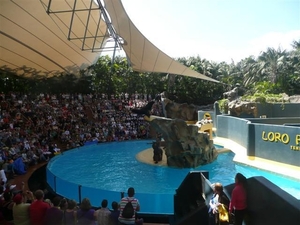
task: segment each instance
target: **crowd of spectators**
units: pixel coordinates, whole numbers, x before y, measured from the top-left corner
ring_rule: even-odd
[[[144,106],[153,98],[149,95],[143,95],[135,94],[131,96],[124,94],[119,97],[93,94],[67,94],[51,95],[47,94],[31,95],[12,93],[7,94],[0,94],[0,165],[1,175],[1,186],[8,187],[7,182],[16,175],[26,173],[27,168],[40,162],[47,161],[56,154],[68,149],[82,146],[90,142],[99,142],[97,143],[149,138],[149,124],[144,120],[143,115],[134,114],[131,110],[133,108],[139,108]],[[10,221],[13,215],[12,211],[13,205],[18,206],[25,199],[19,196],[13,200],[13,194],[9,195],[5,190],[11,190],[0,188],[0,197],[3,202],[8,204],[10,212],[10,217],[5,220]],[[152,114],[161,115],[162,111],[161,105],[157,101],[152,108]],[[17,166],[16,162],[21,162],[25,168],[21,169]],[[29,204],[20,206],[28,208]],[[58,202],[55,202],[55,207],[57,207]]]
[[[111,208],[110,208],[106,199],[102,200],[100,207],[92,207],[89,198],[84,198],[79,204],[75,200],[62,198],[61,196],[56,195],[51,199],[49,199],[43,190],[39,189],[34,192],[24,189],[24,184],[20,191],[6,190],[0,200],[0,223],[3,222],[7,225],[116,225],[125,224],[119,222],[121,220],[129,222],[127,224],[143,225],[143,219],[139,219],[137,213],[140,207],[139,202],[134,196],[130,196],[130,191],[127,198],[122,198],[119,203],[115,201],[111,202]],[[128,198],[134,205],[132,211],[133,215],[129,218],[123,218],[122,212],[125,210],[123,205],[128,202]],[[132,187],[127,190],[134,190]]]
[[[143,106],[153,99],[150,95],[142,94],[144,95],[135,94],[131,96],[125,94],[118,97],[101,94],[63,94],[53,95],[47,94],[31,95],[12,93],[0,95],[1,110],[0,113],[0,164],[2,168],[9,177],[25,171],[16,171],[13,164],[17,159],[21,159],[25,166],[25,170],[28,166],[33,165],[41,161],[47,161],[53,156],[63,150],[82,146],[87,142],[107,142],[149,138],[149,124],[144,120],[143,115],[138,115],[131,112],[131,108],[138,108]],[[154,103],[151,114],[160,115],[162,111],[160,104]]]

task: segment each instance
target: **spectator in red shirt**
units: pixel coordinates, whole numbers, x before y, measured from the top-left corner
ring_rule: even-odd
[[[44,202],[44,193],[42,190],[38,190],[34,193],[36,200],[30,205],[29,209],[30,219],[32,225],[40,225],[44,223],[44,219],[47,209],[51,207],[50,206],[48,203]]]
[[[231,195],[231,199],[229,207],[229,212],[231,213],[233,212],[235,216],[235,225],[242,225],[243,222],[246,214],[247,206],[247,198],[246,185],[247,179],[241,173],[237,173],[235,177],[235,186],[233,190]]]

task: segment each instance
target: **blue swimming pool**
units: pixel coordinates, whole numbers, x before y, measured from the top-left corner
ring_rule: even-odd
[[[243,174],[247,177],[258,176],[263,176],[265,177],[289,193],[300,199],[300,185],[299,181],[291,179],[261,170],[238,164],[233,163],[234,154],[230,152],[220,154],[215,162],[193,169],[179,169],[162,166],[154,166],[139,162],[134,156],[142,150],[152,147],[150,141],[130,141],[126,142],[120,142],[91,145],[68,151],[52,159],[47,166],[47,178],[48,184],[60,194],[68,198],[72,198],[78,201],[79,197],[78,188],[80,185],[80,195],[83,197],[89,197],[94,206],[99,206],[102,199],[106,198],[111,202],[120,200],[120,192],[126,191],[128,187],[134,187],[136,191],[136,196],[140,201],[142,206],[141,211],[147,213],[162,213],[173,214],[173,196],[176,190],[189,171],[202,170],[209,171],[210,182],[220,182],[226,185],[233,183],[235,174],[239,172]],[[160,202],[164,202],[163,206]]]

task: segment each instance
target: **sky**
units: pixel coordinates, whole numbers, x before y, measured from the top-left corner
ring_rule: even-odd
[[[291,44],[293,40],[300,41],[300,0],[183,0],[122,0],[123,5],[129,17],[144,36],[166,54],[174,58],[183,57],[199,56],[208,60],[218,62],[224,61],[228,63],[232,61],[237,62],[244,58],[252,55],[257,58],[262,51],[266,51],[268,47],[285,50],[292,50]]]

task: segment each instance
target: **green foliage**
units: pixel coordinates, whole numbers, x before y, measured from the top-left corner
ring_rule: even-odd
[[[245,101],[260,103],[283,103],[284,101],[283,94],[273,94],[258,92],[253,95],[246,95],[242,96],[242,100]]]
[[[229,109],[228,107],[229,101],[228,99],[220,99],[222,100],[218,100],[219,108],[220,112],[223,113],[227,114]]]
[[[232,61],[231,63],[222,62],[220,63],[209,61],[200,57],[178,58],[178,61],[193,70],[212,78],[220,81],[220,84],[195,78],[172,74],[154,73],[141,73],[133,71],[128,65],[127,58],[117,57],[113,60],[108,56],[102,56],[96,63],[85,70],[84,69],[78,77],[72,74],[57,74],[53,77],[41,76],[26,76],[24,71],[32,71],[32,68],[23,67],[14,70],[5,68],[1,68],[0,73],[0,90],[3,92],[15,91],[13,92],[28,93],[73,93],[77,92],[84,93],[104,93],[117,96],[126,93],[130,94],[137,93],[154,95],[166,91],[178,97],[178,102],[185,102],[200,105],[212,104],[216,101],[223,98],[223,93],[232,89],[236,83],[241,83],[239,94],[244,93],[243,99],[255,102],[284,102],[280,93],[285,93],[288,95],[293,95],[300,94],[300,56],[299,45],[300,41],[294,41],[293,44],[294,49],[289,52],[278,49],[269,48],[260,54],[257,58],[250,56],[236,63]],[[225,100],[221,100],[220,105],[226,105]]]
[[[276,94],[282,93],[282,89],[280,87],[278,83],[276,83],[265,81],[260,81],[262,82],[257,82],[251,89],[247,90],[246,94],[253,94],[255,93]]]

